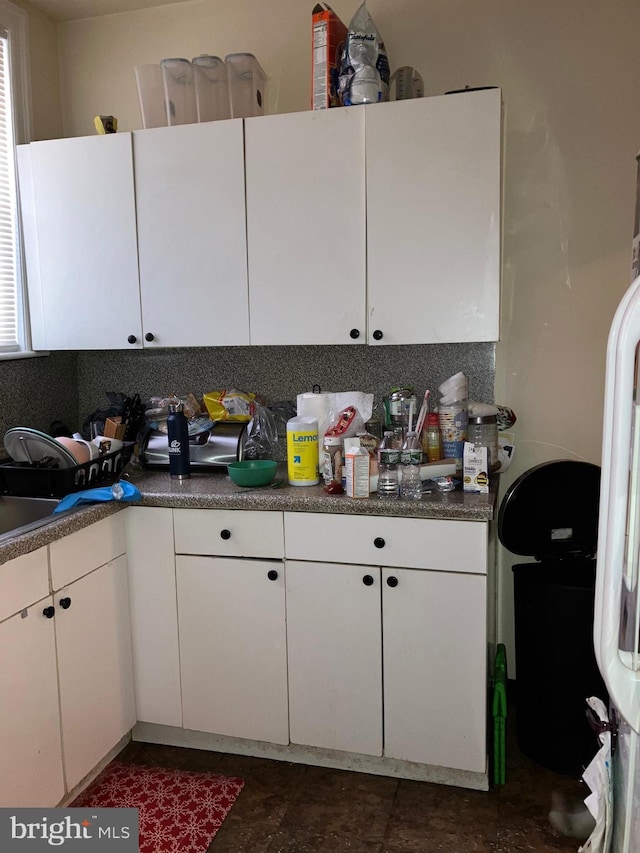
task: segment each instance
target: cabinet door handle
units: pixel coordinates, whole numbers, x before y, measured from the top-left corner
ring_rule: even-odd
[[[150,342],[154,340],[154,336],[153,333],[149,332],[148,331],[145,335],[145,340],[148,342]]]
[[[398,586],[398,578],[394,576],[389,576],[387,579],[387,585],[390,587],[394,588]]]
[[[350,338],[355,339],[359,338],[360,334],[359,330],[355,328],[352,328],[350,332]]]
[[[226,529],[222,529],[224,530],[221,530],[220,535],[221,539],[225,540],[229,540],[231,538],[231,534],[230,530]]]
[[[55,607],[53,606],[47,606],[42,611],[44,616],[49,619],[53,617],[55,613]]]
[[[374,578],[370,575],[364,575],[362,581],[363,579],[363,584],[366,586],[372,586],[374,582]]]
[[[374,330],[373,334],[372,335],[374,339],[374,340],[378,341],[382,339],[383,337],[383,332],[380,330]]]
[[[267,576],[270,581],[274,581],[277,580],[278,576],[278,572],[277,571],[272,569],[268,571]]]
[[[132,334],[128,336],[127,340],[129,344],[135,344],[137,340],[136,336]]]
[[[69,597],[64,597],[59,600],[59,606],[66,610],[67,609],[71,606],[71,598]]]
[[[376,537],[373,542],[374,546],[379,549],[385,547],[385,542],[384,538],[380,537]]]

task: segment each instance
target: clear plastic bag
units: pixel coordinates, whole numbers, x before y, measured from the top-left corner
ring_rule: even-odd
[[[270,459],[274,457],[278,439],[278,434],[276,420],[271,411],[266,406],[256,405],[255,412],[247,428],[247,435],[244,447],[244,459]]]
[[[351,19],[341,60],[339,78],[339,94],[344,106],[380,102],[389,100],[389,64],[384,43],[366,7],[364,1]]]

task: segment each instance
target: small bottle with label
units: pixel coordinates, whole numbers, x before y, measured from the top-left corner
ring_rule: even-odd
[[[421,445],[415,430],[408,433],[400,454],[401,470],[400,495],[401,499],[414,500],[418,500],[422,499],[422,483],[420,475],[420,467],[422,460],[423,453]]]
[[[342,483],[343,455],[343,438],[340,436],[335,436],[325,435],[323,443],[323,459],[322,474],[325,484],[328,485],[332,482]]]
[[[431,462],[440,461],[443,457],[441,435],[438,416],[437,412],[432,412],[427,415],[427,425],[423,435],[422,444],[423,450],[426,454],[427,462]]]
[[[393,446],[393,431],[385,431],[383,438],[378,448],[378,479],[377,494],[379,499],[397,499],[399,495],[399,477],[398,466],[400,455],[400,451]]]
[[[188,422],[184,414],[182,401],[168,403],[169,413],[167,420],[169,468],[171,479],[184,480],[190,478],[190,462],[188,428]]]

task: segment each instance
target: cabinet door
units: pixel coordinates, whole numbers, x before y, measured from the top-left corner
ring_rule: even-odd
[[[63,743],[67,787],[70,791],[118,742],[134,726],[136,719],[134,701],[126,557],[122,556],[87,575],[54,595]]]
[[[183,715],[183,724],[186,729],[283,744],[289,743],[288,731],[284,573],[282,563],[210,557],[176,556]]]
[[[247,227],[251,336],[251,344],[336,344],[365,343],[365,229],[364,112],[342,109],[253,118],[245,120],[247,195]]]
[[[120,133],[107,136],[83,137],[31,143],[32,189],[38,252],[39,280],[29,280],[29,298],[43,324],[44,346],[49,349],[111,349],[141,346],[141,329],[131,133]],[[133,344],[127,342],[130,334],[137,339]]]
[[[382,755],[382,695],[380,597],[380,570],[365,566],[287,561],[287,629],[289,680],[290,738],[295,743],[370,755]]]
[[[174,546],[172,510],[168,508],[129,507],[125,513],[134,677],[137,720],[180,727],[182,724]]]
[[[54,628],[54,620],[45,616],[42,611],[53,604],[51,598],[46,598],[0,624],[0,807],[53,807],[63,798],[64,792]]]
[[[242,121],[238,119],[140,131],[133,134],[141,297],[145,347],[244,345],[249,344],[243,133]]]
[[[485,576],[385,568],[383,572],[383,592],[385,757],[400,759],[477,772],[486,772],[486,666],[487,654],[486,631],[486,581]]]
[[[368,339],[369,343],[404,344],[482,341],[495,341],[499,338],[501,110],[501,93],[497,89],[470,93],[426,98],[365,107],[366,123],[368,298]],[[372,333],[377,329],[383,336],[377,342]]]

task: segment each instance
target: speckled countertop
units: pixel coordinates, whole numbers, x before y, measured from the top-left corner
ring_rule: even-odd
[[[493,520],[497,498],[497,482],[494,477],[489,494],[483,495],[465,493],[459,490],[446,493],[433,492],[424,494],[422,501],[380,501],[374,495],[367,499],[352,499],[345,496],[327,495],[321,486],[293,487],[286,484],[286,465],[281,465],[275,479],[284,481],[281,486],[243,489],[230,481],[225,469],[219,472],[194,474],[191,479],[182,483],[172,480],[167,473],[136,470],[131,472],[129,479],[139,488],[143,496],[140,506],[236,509],[398,516],[402,517],[486,521]],[[125,508],[127,504],[103,503],[82,508],[76,512],[65,515],[38,529],[0,544],[0,564],[34,550]]]

